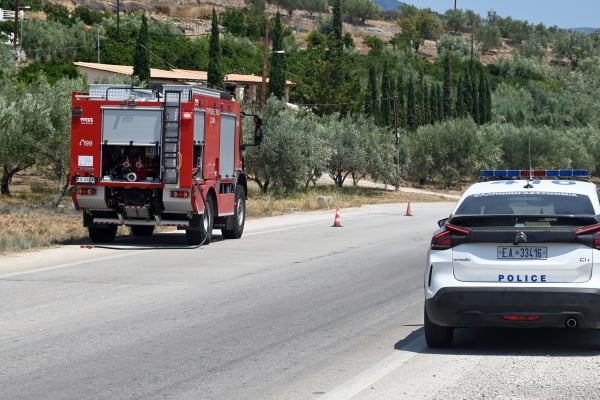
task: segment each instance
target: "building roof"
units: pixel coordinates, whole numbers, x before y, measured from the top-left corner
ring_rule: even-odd
[[[194,70],[178,69],[166,70],[151,68],[150,74],[153,79],[175,80],[186,81],[207,81],[207,72]],[[81,68],[86,68],[96,70],[100,72],[106,72],[130,76],[133,74],[133,67],[129,66],[108,64],[85,62],[74,62],[74,65]],[[262,84],[262,76],[237,74],[227,74],[224,78],[226,82],[232,82],[242,84]],[[286,80],[286,86],[295,86],[294,82]]]
[[[199,74],[193,72],[201,72],[199,71],[173,70],[167,70],[151,68],[150,73],[151,78],[158,79],[181,80],[191,81],[196,80],[206,80],[206,73],[204,73],[204,78],[201,73]],[[74,62],[74,65],[78,67],[91,69],[99,71],[107,72],[129,76],[133,74],[133,67],[131,66],[107,64],[86,62]]]

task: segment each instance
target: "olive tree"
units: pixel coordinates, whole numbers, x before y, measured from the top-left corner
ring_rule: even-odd
[[[423,184],[430,179],[442,184],[445,188],[457,187],[463,179],[471,179],[478,174],[479,169],[497,165],[500,160],[500,152],[496,144],[486,139],[482,134],[477,124],[470,118],[446,121],[440,124],[422,126],[415,132],[410,133],[409,139],[410,145],[410,157],[409,174]]]
[[[57,194],[51,204],[53,208],[57,207],[67,191],[70,183],[68,179],[70,174],[70,150],[71,114],[71,93],[74,91],[84,91],[86,85],[83,80],[72,80],[63,78],[49,89],[53,94],[53,101],[49,104],[50,114],[50,119],[52,127],[42,139],[41,144],[41,154],[42,158],[41,162],[48,166],[48,176],[57,183]]]
[[[584,131],[577,129],[568,130],[529,126],[520,127],[510,124],[491,124],[481,128],[486,142],[494,144],[501,152],[501,158],[496,165],[497,168],[508,168],[523,169],[531,167],[535,169],[560,168],[579,168],[594,169],[595,163],[594,158],[587,147],[591,144],[596,146],[595,139],[589,135],[590,130]]]
[[[287,107],[285,103],[272,96],[268,99],[263,116],[263,140],[260,146],[246,148],[245,164],[249,177],[257,183],[261,192],[266,193],[270,190],[285,191],[306,187],[320,177],[326,169],[327,158],[331,152],[329,142],[328,132],[318,116],[301,112]]]
[[[51,119],[51,103],[55,100],[48,93],[46,80],[41,78],[33,86],[18,90],[7,86],[0,96],[0,161],[2,168],[0,179],[0,194],[10,195],[10,182],[15,174],[32,166],[42,157],[42,145],[44,137],[53,130]]]
[[[333,114],[324,118],[327,128],[331,132],[332,148],[332,152],[328,160],[328,174],[338,187],[342,187],[347,177],[352,176],[357,177],[366,171],[366,154],[365,149],[361,145],[361,141],[363,132],[359,130],[355,119],[351,118],[340,118],[338,114]]]
[[[570,65],[572,69],[576,69],[582,60],[592,55],[593,51],[593,46],[592,39],[587,35],[583,33],[570,31],[560,31],[556,36],[553,51],[557,59],[565,58],[569,60]]]

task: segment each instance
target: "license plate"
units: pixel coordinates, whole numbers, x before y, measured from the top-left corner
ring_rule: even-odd
[[[500,259],[547,259],[547,247],[518,246],[498,246],[497,251],[497,258]]]
[[[91,184],[95,183],[95,177],[77,177],[76,179],[76,183],[91,183]]]

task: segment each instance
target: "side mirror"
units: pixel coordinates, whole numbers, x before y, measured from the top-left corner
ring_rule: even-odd
[[[263,122],[261,118],[259,116],[255,115],[254,116],[254,123],[255,127],[254,132],[254,144],[257,145],[261,144],[263,137],[262,130],[262,126]]]

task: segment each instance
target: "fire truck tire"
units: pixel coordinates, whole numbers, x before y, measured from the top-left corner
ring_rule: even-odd
[[[194,230],[190,229],[186,230],[186,236],[187,240],[190,245],[199,245],[203,244],[206,245],[210,243],[212,239],[212,234],[214,222],[214,211],[213,200],[211,196],[207,196],[205,203],[205,208],[204,212],[201,217],[200,226],[200,230]]]
[[[117,229],[117,225],[110,225],[106,227],[88,227],[88,231],[90,240],[95,243],[106,243],[113,242],[116,235]]]
[[[135,236],[143,237],[147,237],[152,235],[154,231],[155,227],[151,225],[135,225],[130,227],[131,229],[131,234]]]
[[[245,192],[244,187],[240,185],[237,187],[235,195],[235,203],[234,214],[228,218],[226,226],[229,228],[224,228],[221,230],[224,238],[229,239],[239,239],[242,235],[244,229],[246,213]]]

